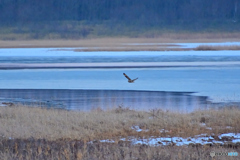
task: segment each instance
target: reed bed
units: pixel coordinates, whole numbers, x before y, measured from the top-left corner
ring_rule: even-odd
[[[236,152],[239,154],[240,148],[229,147],[193,146],[195,147],[182,146],[180,147],[176,146],[154,147],[143,145],[134,146],[128,143],[121,142],[115,143],[103,143],[95,142],[91,144],[80,141],[74,140],[63,140],[51,141],[42,139],[40,140],[33,139],[21,140],[18,139],[14,140],[2,141],[0,145],[0,160],[46,160],[44,159],[52,160],[96,160],[100,159],[109,160],[127,160],[131,159],[142,160],[159,160],[157,159],[166,160],[192,160],[199,159],[210,160],[214,159],[210,156],[210,152],[213,151],[217,153]],[[239,156],[235,157],[230,157],[225,155],[214,157],[216,159],[239,159]]]

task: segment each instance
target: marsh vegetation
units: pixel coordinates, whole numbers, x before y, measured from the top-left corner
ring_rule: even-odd
[[[150,137],[154,136],[159,137],[169,136],[192,137],[204,133],[208,135],[218,135],[224,133],[239,133],[240,127],[240,110],[236,107],[225,108],[217,110],[201,110],[190,113],[177,113],[155,109],[147,111],[137,111],[121,106],[108,110],[103,110],[99,108],[88,112],[63,110],[57,109],[49,109],[17,105],[13,105],[0,108],[0,136],[1,142],[0,146],[2,159],[58,159],[56,158],[65,159],[90,159],[130,159],[157,159],[160,157],[164,159],[172,159],[177,158],[181,159],[204,158],[209,158],[209,153],[213,148],[216,153],[217,150],[226,151],[239,150],[239,144],[217,145],[203,145],[199,144],[191,146],[150,146],[142,144],[134,145],[127,141],[122,141],[121,138],[134,137]],[[99,142],[104,139],[113,139],[114,143]],[[133,129],[134,125],[145,131],[140,132]],[[168,132],[161,132],[162,129]]]

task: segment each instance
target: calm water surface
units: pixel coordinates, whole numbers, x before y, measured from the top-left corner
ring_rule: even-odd
[[[185,92],[170,92],[148,91],[117,90],[88,90],[56,89],[0,89],[0,97],[5,97],[1,100],[7,101],[29,105],[36,106],[42,106],[52,108],[59,108],[73,110],[82,110],[87,111],[92,110],[97,108],[108,109],[115,107],[129,107],[130,109],[143,110],[147,110],[160,108],[163,110],[168,110],[180,112],[190,112],[196,109],[204,109],[208,107],[210,103],[207,101],[207,97],[201,96],[194,96],[189,93]]]
[[[113,62],[223,62],[240,61],[240,51],[165,51],[167,52],[161,51],[142,51],[120,52],[74,52],[73,49],[56,49],[36,48],[32,48],[28,49],[24,48],[25,49],[0,49],[0,63],[89,63],[100,62],[104,63]],[[187,45],[193,45],[192,43]]]
[[[86,110],[98,107],[108,107],[121,105],[136,108],[155,108],[170,109],[191,110],[201,107],[203,108],[207,106],[209,101],[214,102],[240,102],[240,66],[235,66],[194,67],[174,67],[139,69],[140,68],[124,69],[35,69],[13,70],[0,70],[0,101],[8,100],[13,101],[20,97],[19,101],[23,101],[29,103],[35,100],[48,105],[63,106],[68,109],[76,108]],[[210,61],[208,62],[240,61],[240,53],[232,51],[197,52],[195,51],[183,52],[90,52],[78,53],[70,51],[59,51],[55,49],[0,49],[0,63],[72,63],[101,62],[105,63],[112,62],[167,62],[197,62]],[[123,72],[127,74],[132,78],[139,78],[135,83],[131,84],[127,83],[127,79],[123,76]]]

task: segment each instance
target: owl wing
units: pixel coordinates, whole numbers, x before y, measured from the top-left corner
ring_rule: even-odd
[[[132,80],[134,81],[138,79],[138,78],[134,79]]]
[[[124,73],[123,74],[128,80],[132,80]]]

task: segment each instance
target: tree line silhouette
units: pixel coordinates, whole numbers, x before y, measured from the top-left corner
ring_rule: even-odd
[[[82,38],[90,36],[114,36],[123,35],[136,37],[147,32],[146,37],[153,37],[163,31],[169,30],[178,31],[203,31],[207,30],[214,31],[239,31],[240,27],[238,21],[240,17],[239,9],[240,5],[239,0],[40,0],[0,0],[0,32],[1,36],[0,39],[21,39],[25,36],[25,39],[31,38],[35,39],[42,38]]]
[[[53,21],[105,21],[103,20],[117,21],[127,23],[133,23],[149,25],[161,24],[184,23],[207,22],[205,21],[214,22],[223,22],[228,20],[235,21],[239,20],[239,0],[40,0],[42,1],[34,0],[0,0],[0,24],[9,24],[30,22]]]

